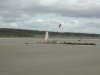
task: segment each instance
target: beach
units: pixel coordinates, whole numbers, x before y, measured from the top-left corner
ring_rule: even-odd
[[[0,75],[100,75],[100,40],[98,39],[81,39],[81,41],[78,41],[78,39],[69,39],[53,38],[49,40],[55,40],[55,39],[60,41],[61,40],[65,40],[69,42],[85,42],[96,43],[96,45],[95,46],[85,45],[75,45],[57,44],[37,44],[37,42],[40,42],[44,40],[40,38],[36,39],[38,38],[0,38]]]

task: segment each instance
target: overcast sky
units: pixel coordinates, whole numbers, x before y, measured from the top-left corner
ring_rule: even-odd
[[[0,0],[0,28],[18,28],[23,29],[40,30],[58,31],[63,32],[74,32],[91,33],[99,33],[100,35],[100,0]],[[62,25],[60,29],[59,30],[58,26],[61,22]]]

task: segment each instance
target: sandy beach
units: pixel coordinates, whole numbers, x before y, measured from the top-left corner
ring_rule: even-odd
[[[91,46],[83,45],[85,46],[77,45],[73,45],[55,44],[36,44],[36,42],[42,41],[42,39],[24,38],[0,38],[0,75],[100,75],[100,40],[98,39],[83,39],[79,42],[91,42],[96,43],[96,46]],[[65,40],[69,42],[78,42],[78,39],[56,39],[59,40]],[[27,42],[30,44],[25,44]],[[50,39],[51,40],[54,38]]]

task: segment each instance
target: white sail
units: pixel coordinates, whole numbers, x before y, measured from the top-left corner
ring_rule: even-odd
[[[49,37],[48,31],[46,31],[44,41],[47,42]]]

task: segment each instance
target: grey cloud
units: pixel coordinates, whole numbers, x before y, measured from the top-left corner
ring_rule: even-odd
[[[89,21],[85,23],[81,23],[79,26],[78,25],[76,29],[72,29],[78,32],[89,33],[96,33],[100,34],[100,24],[95,22],[93,22]]]
[[[51,3],[51,5],[47,6],[44,5],[40,3],[40,2],[44,1],[44,4],[46,4],[45,1],[47,2],[46,0],[40,0],[42,1],[38,0],[29,0],[29,3],[28,0],[26,0],[26,2],[22,0],[14,1],[16,0],[4,0],[4,1],[0,3],[0,10],[3,11],[8,10],[8,14],[13,13],[11,12],[15,13],[15,15],[19,13],[20,14],[19,12],[24,12],[28,14],[32,14],[43,13],[57,13],[63,16],[76,17],[94,17],[99,18],[100,16],[100,6],[95,4],[97,3],[96,2],[98,1],[89,0],[79,1],[79,0],[72,4],[69,3],[69,0],[68,1],[64,0],[60,1],[58,0],[53,2],[57,2],[55,3]]]
[[[38,0],[0,0],[0,27],[14,27],[14,26],[20,28],[31,29],[37,29],[44,30],[48,28],[49,27],[51,31],[51,29],[56,31],[58,29],[53,28],[53,25],[55,25],[59,23],[60,22],[64,22],[65,24],[65,28],[62,28],[62,31],[66,31],[81,32],[87,32],[89,29],[89,32],[98,33],[100,32],[100,27],[99,23],[93,22],[90,19],[94,19],[92,18],[96,17],[94,18],[99,19],[100,17],[100,2],[97,2],[100,0],[40,0],[42,1]],[[33,21],[37,19],[41,19],[46,20],[45,23],[41,24],[42,23],[30,22],[32,19]],[[74,20],[79,21],[78,25],[75,25],[76,23],[72,21]],[[15,23],[15,25],[13,26],[12,24]],[[92,31],[94,28],[94,32]],[[88,19],[89,18],[89,21]]]
[[[86,24],[85,23],[86,27],[93,28],[100,29],[100,24],[94,22],[90,22]]]

